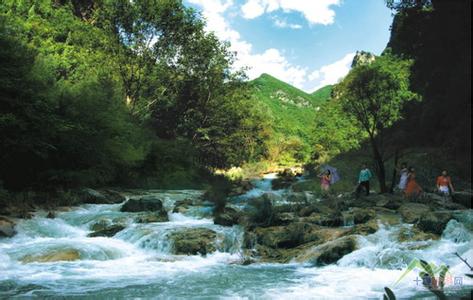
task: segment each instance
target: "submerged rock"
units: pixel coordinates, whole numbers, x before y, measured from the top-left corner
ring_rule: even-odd
[[[14,230],[15,225],[14,221],[11,220],[7,218],[0,216],[0,238],[5,237],[13,237],[16,233],[15,228]]]
[[[357,249],[357,241],[355,236],[344,236],[346,237],[339,238],[311,248],[296,257],[296,261],[303,262],[309,262],[317,266],[325,265],[337,262],[341,258]]]
[[[148,196],[146,197],[142,197],[138,199],[130,199],[126,202],[123,205],[120,210],[120,211],[125,212],[135,212],[156,211],[160,211],[164,210],[163,205],[163,201],[159,198],[152,196]]]
[[[125,229],[125,226],[116,224],[114,225],[112,225],[100,230],[98,230],[89,234],[88,233],[88,237],[111,237],[115,235],[117,233]]]
[[[42,263],[47,262],[68,261],[72,261],[79,260],[80,258],[80,252],[74,249],[65,249],[63,250],[56,250],[49,253],[36,255],[27,255],[21,258],[20,261],[24,263],[31,263],[38,262]]]
[[[214,252],[216,249],[214,243],[217,235],[215,231],[205,228],[190,228],[177,231],[170,233],[169,237],[173,244],[173,250],[174,254],[196,255],[198,254],[205,255]]]
[[[165,222],[169,221],[168,215],[165,210],[161,210],[157,212],[152,212],[144,213],[140,214],[136,219],[137,224],[138,223],[148,223]]]

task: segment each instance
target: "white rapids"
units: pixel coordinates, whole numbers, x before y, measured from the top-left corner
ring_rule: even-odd
[[[181,191],[146,191],[146,194],[156,194],[166,199],[164,205],[169,213],[169,222],[143,224],[134,222],[134,214],[120,212],[121,204],[107,205],[85,205],[58,213],[55,219],[46,219],[46,212],[39,212],[30,220],[18,220],[16,237],[0,239],[0,298],[45,297],[49,298],[78,297],[82,299],[139,298],[174,299],[178,298],[221,299],[381,299],[386,286],[391,288],[399,298],[435,299],[434,295],[417,282],[418,270],[411,271],[400,283],[394,284],[412,259],[417,258],[437,264],[448,264],[453,277],[462,278],[462,285],[452,283],[446,286],[446,294],[467,295],[473,282],[463,274],[468,273],[468,267],[455,256],[455,252],[473,261],[473,235],[471,225],[473,214],[471,210],[459,213],[458,218],[449,222],[440,240],[414,243],[399,243],[395,238],[401,228],[412,225],[381,226],[376,233],[358,239],[359,249],[345,256],[335,264],[323,267],[313,267],[307,264],[254,264],[247,266],[240,265],[243,230],[239,226],[225,227],[214,225],[211,216],[211,207],[204,206],[189,210],[184,214],[171,212],[175,201],[201,195],[200,191],[185,190]],[[216,252],[205,256],[196,255],[190,256],[172,254],[168,234],[178,228],[209,228],[217,233]],[[90,226],[99,220],[118,220],[127,227],[112,237],[86,237],[91,231]],[[24,263],[24,258],[67,250],[78,253],[79,259],[71,261],[39,262]],[[256,183],[256,188],[234,201],[241,204],[246,199],[270,191],[271,176]],[[284,192],[279,193],[284,198]]]

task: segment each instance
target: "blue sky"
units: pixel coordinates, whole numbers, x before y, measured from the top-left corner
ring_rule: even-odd
[[[185,0],[184,4],[198,9],[207,20],[207,30],[215,32],[220,39],[230,41],[238,59],[236,67],[249,67],[247,73],[251,80],[263,73],[267,73],[309,92],[313,91],[325,85],[336,83],[349,71],[349,66],[356,51],[363,50],[378,54],[385,48],[389,38],[389,29],[392,22],[391,12],[385,5],[384,0]]]

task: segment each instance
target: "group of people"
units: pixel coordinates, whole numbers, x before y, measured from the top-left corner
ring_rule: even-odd
[[[400,178],[398,188],[406,198],[415,198],[419,196],[423,193],[423,188],[416,182],[416,173],[414,167],[410,167],[408,168],[406,163],[403,163],[399,169]],[[373,175],[365,162],[362,167],[358,177],[358,184],[355,193],[357,199],[363,190],[368,197],[370,191],[370,181]],[[449,196],[454,193],[454,189],[451,178],[448,174],[447,170],[443,170],[440,176],[437,177],[436,182],[436,191],[445,196]],[[321,181],[321,190],[325,193],[329,192],[332,181],[332,175],[330,170],[328,170],[318,175]]]
[[[407,168],[407,164],[403,163],[399,170],[400,176],[400,180],[398,186],[399,190],[408,198],[420,196],[423,192],[423,190],[416,180],[416,176],[415,169],[412,167]],[[451,196],[455,191],[452,182],[451,178],[448,174],[448,170],[443,170],[440,176],[437,177],[436,182],[436,191],[444,196]]]

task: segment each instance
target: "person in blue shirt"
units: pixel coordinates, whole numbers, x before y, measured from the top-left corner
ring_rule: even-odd
[[[362,170],[360,171],[358,181],[358,185],[356,191],[356,197],[358,197],[363,189],[365,190],[366,194],[366,196],[368,196],[370,192],[370,180],[373,176],[372,173],[368,167],[366,163],[365,162],[362,166]]]

